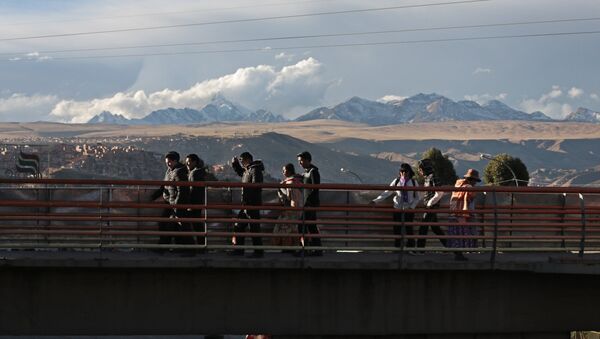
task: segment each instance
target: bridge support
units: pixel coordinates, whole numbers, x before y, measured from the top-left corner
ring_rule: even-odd
[[[571,330],[591,330],[600,328],[600,276],[577,274],[543,274],[526,271],[506,271],[479,269],[475,266],[437,263],[421,264],[422,269],[405,269],[373,268],[371,264],[346,270],[340,262],[323,263],[320,268],[298,268],[298,261],[291,259],[287,262],[266,259],[255,261],[223,259],[181,260],[177,257],[137,262],[120,262],[96,260],[87,262],[65,261],[60,264],[32,260],[20,266],[12,262],[0,262],[0,332],[11,335],[133,335],[148,334],[161,335],[221,333],[226,334],[267,333],[280,338],[296,338],[285,335],[292,334],[304,338],[408,338],[412,339],[455,338],[565,338]]]

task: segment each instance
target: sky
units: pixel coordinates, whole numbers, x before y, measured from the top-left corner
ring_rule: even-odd
[[[267,109],[292,119],[319,106],[331,106],[355,96],[376,100],[411,96],[420,93],[438,93],[454,100],[472,100],[482,103],[495,98],[526,112],[541,111],[558,120],[581,106],[600,112],[600,1],[594,0],[269,0],[172,0],[168,1],[148,0],[3,0],[0,4],[0,121],[49,121],[82,123],[104,110],[136,119],[156,110],[171,107],[200,109],[218,93],[250,109]]]

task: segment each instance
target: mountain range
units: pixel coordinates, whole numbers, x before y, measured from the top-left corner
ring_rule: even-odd
[[[188,108],[169,108],[153,111],[144,117],[135,119],[128,119],[122,115],[104,111],[90,119],[87,124],[111,124],[134,125],[153,125],[176,124],[187,124],[238,121],[265,122],[281,122],[288,121],[284,117],[263,109],[252,111],[240,105],[233,103],[220,95],[216,95],[212,99],[206,106],[199,110]]]
[[[528,113],[514,109],[498,100],[492,100],[482,105],[474,101],[465,100],[455,101],[434,93],[430,94],[424,94],[420,93],[411,97],[383,102],[369,100],[358,97],[353,97],[332,107],[321,107],[313,110],[295,119],[297,121],[305,121],[323,119],[332,119],[366,124],[375,126],[423,122],[465,121],[508,120],[537,121],[556,121],[540,111]],[[87,122],[93,124],[101,123],[110,124],[143,125],[184,124],[238,121],[261,122],[280,122],[289,121],[282,116],[263,109],[254,111],[233,103],[221,95],[217,95],[205,106],[199,110],[188,108],[170,108],[153,111],[143,118],[137,119],[128,119],[121,115],[104,111]],[[563,121],[600,123],[600,113],[584,108],[580,108],[567,116]]]

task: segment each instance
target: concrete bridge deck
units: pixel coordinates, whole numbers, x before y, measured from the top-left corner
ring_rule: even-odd
[[[472,253],[466,254],[469,260],[464,262],[455,261],[452,253],[427,253],[417,256],[405,253],[401,259],[399,253],[369,253],[328,252],[322,257],[295,257],[287,253],[269,252],[262,258],[231,257],[224,252],[211,252],[190,257],[184,257],[176,253],[157,254],[151,251],[137,250],[133,251],[119,250],[104,251],[42,250],[5,250],[0,252],[0,267],[40,267],[85,268],[179,268],[194,269],[198,268],[259,269],[306,269],[339,270],[415,270],[419,271],[442,270],[487,270],[569,274],[600,275],[600,253],[588,253],[582,258],[575,253],[538,252],[534,253],[500,253],[496,255],[494,266],[490,262],[490,253]]]

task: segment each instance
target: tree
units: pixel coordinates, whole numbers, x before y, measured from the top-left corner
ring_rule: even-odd
[[[509,186],[527,186],[529,179],[529,174],[527,168],[523,162],[518,158],[513,157],[506,153],[502,153],[495,156],[491,159],[485,168],[483,178],[486,183],[494,185]]]
[[[435,175],[439,180],[441,185],[454,185],[457,178],[453,163],[449,160],[447,155],[443,155],[439,149],[434,148],[430,148],[422,154],[422,159],[432,159]]]

